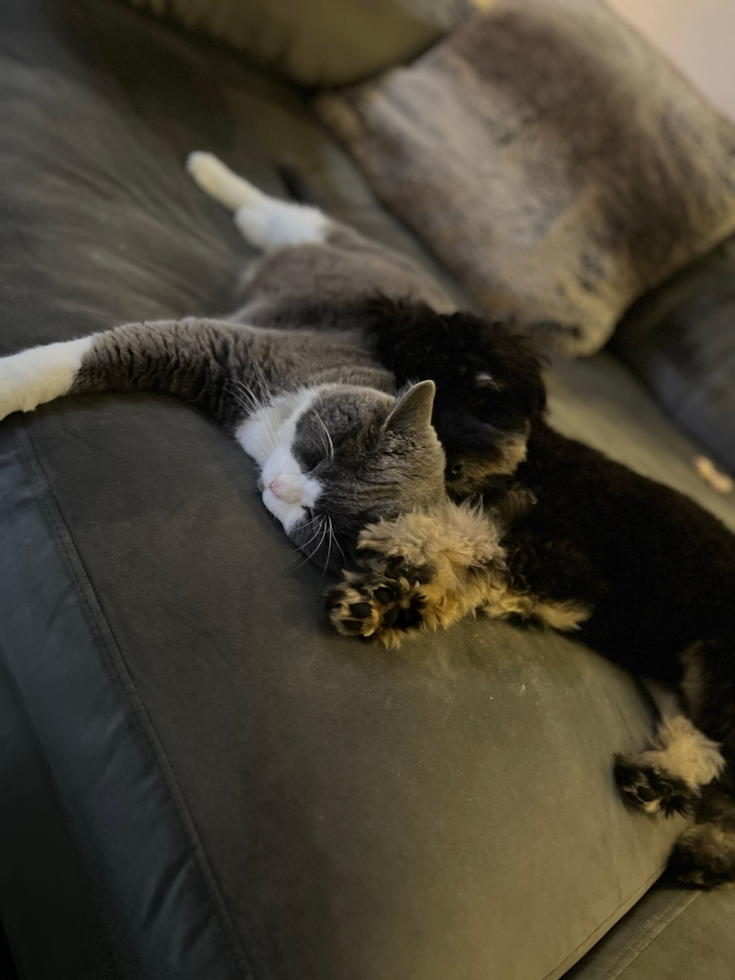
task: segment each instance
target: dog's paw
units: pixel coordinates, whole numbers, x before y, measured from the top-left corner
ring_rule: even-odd
[[[396,647],[411,634],[418,634],[426,628],[426,617],[430,607],[424,590],[436,574],[436,568],[425,553],[427,539],[418,533],[402,537],[403,520],[392,523],[381,522],[366,529],[361,536],[357,556],[361,572],[344,572],[344,580],[328,593],[325,599],[331,622],[342,635],[368,638],[388,647]],[[426,531],[422,523],[420,529],[413,530]]]
[[[418,581],[405,578],[355,573],[347,573],[345,581],[340,583],[328,593],[325,599],[331,622],[342,635],[369,638],[389,647],[396,647],[408,634],[421,631],[425,601]]]
[[[662,812],[669,816],[675,813],[688,814],[692,812],[699,798],[699,793],[680,778],[661,768],[628,756],[616,755],[614,765],[614,775],[619,790],[625,802],[634,808],[650,814]]]
[[[329,593],[327,603],[332,621],[340,633],[374,638],[389,646],[396,646],[408,635],[444,628],[480,608],[486,608],[504,592],[505,553],[498,540],[497,527],[475,508],[455,505],[448,501],[429,512],[416,511],[402,515],[392,521],[380,521],[365,528],[360,534],[357,551],[358,572],[347,572],[343,583]]]
[[[687,887],[708,890],[727,882],[735,882],[735,833],[716,823],[705,822],[698,824],[684,832],[676,843],[669,862],[669,870],[680,885]]]

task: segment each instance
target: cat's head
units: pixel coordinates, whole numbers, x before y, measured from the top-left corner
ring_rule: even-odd
[[[290,539],[310,558],[323,567],[340,568],[349,564],[360,530],[368,523],[439,502],[444,496],[445,456],[431,421],[435,385],[429,380],[411,386],[396,398],[371,388],[347,385],[328,385],[280,396],[242,425],[237,438],[261,466],[261,495],[266,508],[280,521]]]

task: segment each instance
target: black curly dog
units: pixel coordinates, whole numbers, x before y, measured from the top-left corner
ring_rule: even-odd
[[[676,491],[639,475],[590,448],[555,432],[545,422],[546,400],[539,357],[528,340],[506,325],[463,313],[441,315],[422,305],[378,299],[350,310],[350,321],[359,323],[381,360],[402,381],[431,378],[437,385],[433,422],[447,454],[447,489],[458,499],[479,494],[485,508],[505,522],[501,542],[507,553],[508,577],[513,593],[588,610],[575,636],[636,675],[659,683],[661,719],[655,742],[637,758],[616,758],[615,775],[625,801],[646,812],[692,812],[697,823],[678,840],[671,862],[679,881],[706,889],[735,876],[735,536],[710,514]],[[426,605],[425,588],[412,571],[394,557],[371,584],[369,562],[358,586],[366,602],[353,603],[350,622],[338,623],[339,588],[327,598],[335,622],[347,632],[358,632],[367,615],[383,617],[377,631],[413,631]]]

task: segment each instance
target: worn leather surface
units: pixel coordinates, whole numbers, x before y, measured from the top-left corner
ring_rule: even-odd
[[[0,641],[8,715],[24,722],[3,732],[5,750],[21,732],[30,747],[23,761],[13,749],[0,755],[0,906],[15,955],[26,978],[256,978],[260,980],[538,980],[559,976],[637,900],[659,873],[678,824],[631,816],[618,801],[609,770],[612,751],[636,749],[650,729],[649,711],[630,678],[566,638],[478,620],[390,654],[341,639],[326,628],[320,604],[321,572],[296,562],[287,541],[259,504],[251,463],[212,423],[173,401],[151,397],[87,397],[66,400],[0,425]],[[0,276],[2,353],[133,319],[225,311],[236,304],[238,275],[252,256],[216,205],[201,197],[182,172],[183,154],[195,147],[214,150],[270,192],[280,188],[275,162],[283,153],[295,154],[340,216],[392,243],[415,250],[412,239],[375,209],[348,162],[322,134],[297,95],[251,73],[214,46],[197,46],[122,6],[76,1],[6,0],[0,12]],[[559,376],[554,408],[560,418],[583,419],[608,369],[603,358],[599,377]],[[618,395],[637,399],[636,418],[663,431],[663,460],[690,450],[622,371]],[[611,450],[634,457],[631,442],[606,434]],[[7,788],[15,779],[29,796],[22,806]],[[24,867],[40,887],[18,887]],[[63,907],[64,931],[49,921]]]

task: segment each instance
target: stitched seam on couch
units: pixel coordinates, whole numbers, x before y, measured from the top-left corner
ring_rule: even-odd
[[[38,499],[56,536],[59,554],[67,568],[86,614],[85,618],[90,629],[106,652],[116,678],[125,696],[135,723],[148,746],[159,770],[193,854],[197,857],[196,866],[201,874],[234,958],[236,968],[255,980],[255,976],[221,891],[219,884],[173,772],[146,708],[141,700],[102,608],[83,561],[77,550],[42,463],[23,419],[16,428],[17,441],[28,463],[32,478],[38,489]]]
[[[692,891],[680,898],[657,917],[653,919],[650,925],[633,945],[627,949],[605,975],[605,980],[617,980],[628,968],[669,925],[702,893],[697,891]]]
[[[574,965],[581,956],[576,955],[582,950],[587,951],[612,928],[619,916],[620,909],[633,907],[638,900],[644,895],[664,871],[665,865],[663,865],[655,872],[630,896],[622,902],[570,953],[560,960],[556,967],[543,976],[542,980],[560,976]],[[613,920],[610,926],[606,925]]]

